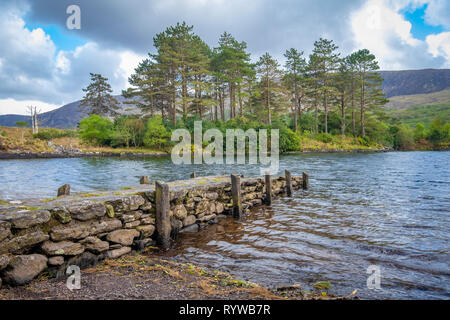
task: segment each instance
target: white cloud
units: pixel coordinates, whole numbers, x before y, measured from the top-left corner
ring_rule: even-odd
[[[381,68],[387,70],[393,70],[430,67],[442,67],[444,59],[447,59],[447,65],[449,56],[442,54],[443,43],[436,44],[441,39],[446,40],[441,36],[439,40],[431,38],[429,41],[424,41],[414,38],[411,32],[412,25],[398,11],[404,8],[408,8],[412,9],[420,7],[425,3],[431,1],[419,0],[395,0],[369,0],[362,8],[351,15],[351,21],[352,31],[355,42],[355,50],[361,48],[367,48],[378,58]],[[428,48],[433,41],[435,49]],[[432,49],[435,54],[430,54]]]
[[[142,58],[129,50],[117,50],[101,48],[97,43],[89,42],[71,51],[58,51],[50,36],[40,28],[30,30],[26,28],[23,16],[27,12],[13,7],[0,8],[0,114],[12,113],[25,114],[27,106],[31,104],[36,105],[46,111],[59,107],[64,104],[72,102],[81,98],[83,94],[82,89],[88,85],[90,72],[102,74],[108,78],[115,94],[120,94],[127,84],[127,79]]]
[[[27,114],[28,110],[27,109],[28,106],[33,106],[37,107],[38,111],[46,112],[54,109],[60,107],[59,105],[55,105],[46,103],[41,101],[33,100],[25,100],[19,101],[12,99],[0,99],[0,114]]]
[[[426,37],[426,41],[428,45],[428,51],[435,57],[440,56],[444,56],[446,59],[446,63],[445,67],[450,67],[450,32],[442,32],[442,33],[435,35],[430,35]]]
[[[425,15],[425,19],[427,23],[437,26],[440,25],[450,28],[450,2],[447,0],[431,0],[426,10]]]

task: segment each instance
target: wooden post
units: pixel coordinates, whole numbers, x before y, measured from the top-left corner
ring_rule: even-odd
[[[286,190],[287,196],[291,197],[292,195],[292,190],[291,175],[290,171],[286,170],[285,169],[286,186]]]
[[[232,174],[231,177],[232,194],[233,206],[233,217],[238,218],[242,217],[241,191],[240,178],[238,175]]]
[[[193,178],[196,178],[196,174],[194,171],[190,176],[191,180]]]
[[[305,172],[303,172],[302,187],[305,191],[306,190],[309,188],[309,175]]]
[[[272,199],[272,185],[271,176],[270,174],[266,174],[265,177],[266,196],[265,202],[267,205],[271,205]]]
[[[140,184],[149,184],[149,180],[148,176],[142,176],[140,179]]]
[[[67,196],[70,195],[70,184],[66,184],[64,185],[59,188],[58,189],[57,193],[57,197],[63,196]]]
[[[156,223],[157,239],[157,243],[164,248],[169,248],[170,242],[171,223],[170,222],[170,210],[169,187],[167,184],[157,181],[155,183],[155,194],[156,216]]]

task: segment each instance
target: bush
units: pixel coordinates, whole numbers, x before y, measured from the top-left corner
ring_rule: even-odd
[[[324,143],[329,143],[333,142],[333,136],[331,134],[327,133],[319,133],[318,135],[317,133],[316,139]]]
[[[161,115],[156,115],[153,117],[148,119],[146,127],[146,130],[143,141],[145,146],[149,147],[153,147],[160,148],[167,144],[167,143],[170,138],[169,132],[166,129],[163,123]]]
[[[418,123],[415,128],[414,131],[413,136],[415,141],[418,141],[425,138],[426,134],[424,125],[422,123]]]
[[[108,119],[102,117],[98,115],[91,115],[91,116],[80,121],[79,127],[80,127],[79,133],[82,140],[86,142],[101,146],[105,146],[110,144],[113,131],[113,123]]]
[[[47,129],[42,129],[37,133],[33,135],[33,138],[36,138],[42,140],[50,140],[58,138],[69,137],[75,137],[78,133],[74,130],[63,130],[51,128],[45,128]]]
[[[293,131],[286,127],[284,127],[280,129],[279,134],[279,148],[280,152],[297,151],[301,149],[301,140],[299,136]]]

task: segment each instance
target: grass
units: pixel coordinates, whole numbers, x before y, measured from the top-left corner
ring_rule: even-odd
[[[321,141],[317,139],[313,136],[306,135],[301,137],[301,151],[335,151],[340,150],[344,151],[365,150],[374,150],[382,148],[382,146],[378,144],[372,144],[368,146],[360,143],[358,140],[352,137],[344,136],[332,136],[332,141],[326,143]]]
[[[386,113],[392,117],[399,120],[400,122],[408,125],[411,127],[415,127],[419,122],[427,127],[438,115],[444,122],[450,122],[450,103],[445,104],[441,104],[420,106],[414,106],[399,110],[390,110]]]

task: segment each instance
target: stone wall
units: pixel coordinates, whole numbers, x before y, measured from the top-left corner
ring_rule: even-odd
[[[115,259],[134,250],[141,250],[148,246],[156,245],[155,187],[151,184],[100,194],[80,194],[52,199],[32,199],[21,202],[0,203],[0,284],[21,285],[26,284],[46,270],[51,276],[63,276],[69,265],[77,265],[83,268],[95,265],[105,259]],[[168,183],[170,194],[170,213],[171,237],[175,238],[179,232],[196,231],[231,213],[232,207],[230,177],[201,177],[193,179]],[[265,187],[263,178],[241,179],[242,208],[246,211],[255,206],[263,204],[265,197]],[[285,192],[286,181],[284,177],[272,178],[272,194],[276,196]],[[302,184],[302,177],[292,177],[292,187],[299,190]]]

